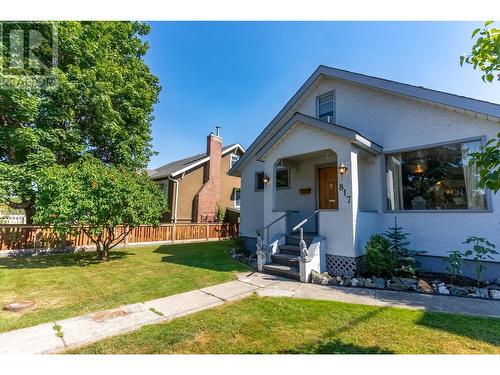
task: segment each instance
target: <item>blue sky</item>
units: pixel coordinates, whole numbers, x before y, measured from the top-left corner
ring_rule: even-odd
[[[152,32],[146,37],[151,47],[145,59],[155,75],[159,77],[162,87],[160,101],[155,107],[153,127],[153,146],[159,154],[151,158],[150,169],[174,160],[204,151],[207,134],[217,125],[221,126],[224,144],[239,143],[247,147],[284,105],[311,73],[321,64],[361,73],[500,103],[499,83],[487,84],[483,83],[478,72],[469,67],[459,67],[459,56],[471,48],[470,33],[480,22],[235,22],[151,22]]]

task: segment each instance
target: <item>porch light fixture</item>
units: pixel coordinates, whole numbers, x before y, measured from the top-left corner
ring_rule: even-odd
[[[268,175],[264,174],[263,178],[263,182],[266,184],[268,184],[271,180],[271,179]]]
[[[342,162],[338,169],[340,174],[343,176],[343,175],[347,173],[348,169],[343,162]]]

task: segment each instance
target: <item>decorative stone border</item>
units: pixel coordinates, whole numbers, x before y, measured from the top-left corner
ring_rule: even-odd
[[[376,289],[380,289],[415,292],[425,294],[432,294],[449,295],[462,297],[500,300],[500,285],[496,284],[490,284],[482,288],[474,287],[462,287],[449,284],[436,280],[436,282],[431,284],[420,278],[410,278],[394,277],[389,279],[378,277],[371,278],[346,276],[332,276],[327,272],[320,273],[313,271],[311,282],[317,284]]]

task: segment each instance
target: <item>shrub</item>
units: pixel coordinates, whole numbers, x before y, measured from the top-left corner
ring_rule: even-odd
[[[404,233],[402,227],[398,227],[397,220],[395,216],[395,222],[394,227],[389,228],[384,234],[389,243],[389,250],[393,253],[396,260],[396,265],[394,271],[394,275],[405,277],[415,277],[417,270],[417,262],[415,259],[416,252],[408,249],[407,246],[409,243],[407,240],[408,233]]]
[[[462,269],[465,258],[463,253],[458,250],[450,251],[448,257],[442,260],[447,263],[447,270],[451,276],[451,284],[453,284],[457,276],[462,275]]]
[[[389,247],[389,241],[383,236],[379,234],[374,234],[369,239],[365,248],[366,252],[364,258],[364,270],[368,275],[381,277],[384,276],[388,277],[392,276],[396,267],[396,260],[394,252],[391,251]]]
[[[482,277],[482,273],[487,269],[483,262],[489,259],[494,260],[495,259],[491,256],[499,254],[495,249],[495,245],[484,238],[472,236],[470,236],[462,244],[473,244],[472,249],[467,249],[463,255],[467,257],[474,255],[473,260],[475,264],[474,268],[474,272],[478,286],[480,284]]]

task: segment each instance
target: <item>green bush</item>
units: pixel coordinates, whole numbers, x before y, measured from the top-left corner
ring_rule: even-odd
[[[387,277],[391,277],[397,265],[397,261],[394,253],[390,250],[389,241],[383,236],[379,234],[374,234],[369,239],[365,248],[366,252],[364,258],[364,272],[370,276]]]

